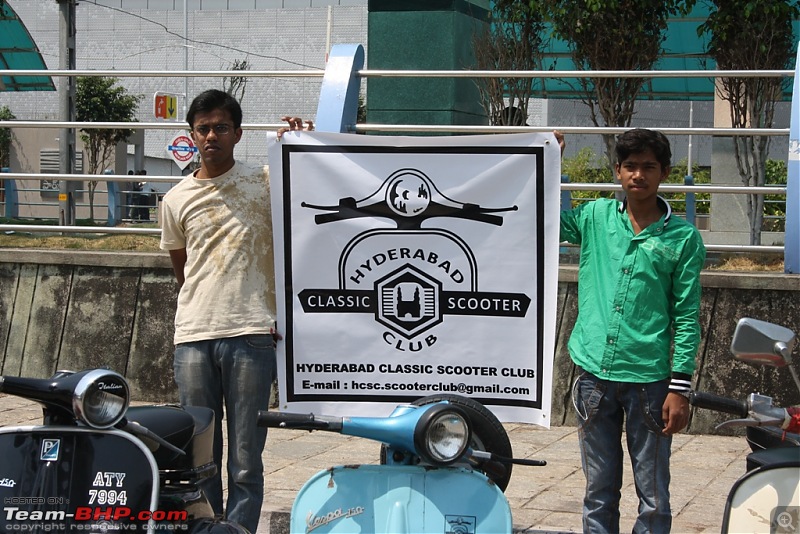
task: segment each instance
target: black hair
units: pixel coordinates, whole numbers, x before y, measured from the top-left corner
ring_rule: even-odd
[[[188,109],[186,119],[189,125],[190,129],[193,128],[194,120],[197,113],[205,113],[220,109],[229,113],[235,128],[240,128],[242,121],[242,110],[240,104],[234,97],[223,91],[215,89],[211,89],[203,92],[196,96]]]
[[[651,149],[662,168],[666,168],[671,166],[671,150],[669,141],[665,135],[659,131],[641,128],[637,128],[625,132],[618,137],[615,149],[617,161],[617,164],[621,164],[625,159],[632,154],[639,154]]]

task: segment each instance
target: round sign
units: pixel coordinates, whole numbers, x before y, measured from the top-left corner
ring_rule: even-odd
[[[191,160],[197,150],[191,138],[184,135],[179,135],[172,140],[168,147],[168,150],[177,162],[187,162]]]

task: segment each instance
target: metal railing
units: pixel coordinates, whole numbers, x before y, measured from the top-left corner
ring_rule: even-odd
[[[628,77],[646,78],[797,77],[797,72],[790,70],[738,71],[734,70],[684,71],[551,71],[419,70],[363,70],[364,53],[360,45],[338,45],[333,47],[326,70],[254,71],[180,71],[180,77],[221,78],[235,76],[240,77],[323,78],[316,120],[318,130],[363,133],[496,134],[501,133],[547,132],[557,129],[566,134],[621,134],[629,128],[617,127],[523,126],[356,124],[355,118],[360,80],[367,78],[472,78],[505,77],[523,78]],[[21,121],[0,121],[0,128],[96,128],[156,129],[171,130],[189,125],[178,122],[89,122]],[[664,193],[753,194],[787,195],[788,187],[772,186],[763,187],[665,184],[659,188]],[[21,230],[30,232],[159,234],[158,228],[123,228],[112,226],[78,227],[72,226],[16,225],[0,225],[0,231]],[[658,128],[668,135],[741,136],[790,136],[790,129],[786,128]],[[49,76],[170,77],[176,77],[175,71],[61,70],[47,70]],[[10,172],[0,176],[3,180],[91,180],[91,175],[31,174]],[[708,250],[725,251],[786,252],[784,246],[707,245]],[[563,183],[561,191],[618,191],[620,186],[612,184]],[[284,125],[279,123],[243,123],[244,130],[275,130]],[[131,181],[130,175],[103,175],[96,178],[108,183],[111,191],[111,184]],[[43,72],[36,70],[0,70],[3,76],[40,76]],[[147,181],[153,183],[176,183],[181,177],[147,175]],[[119,209],[119,203],[109,199],[109,212]],[[794,203],[787,202],[787,217]],[[120,218],[110,216],[115,223]],[[790,242],[791,247],[800,246]]]
[[[44,225],[0,224],[0,231],[14,231],[85,234],[90,233],[160,235],[161,230],[157,228],[103,226],[66,226]],[[788,189],[783,186],[729,186],[663,184],[658,188],[661,193],[751,194],[774,195],[786,195]],[[720,252],[757,252],[780,253],[784,251],[785,246],[767,245],[739,245],[707,244],[706,250]],[[621,185],[609,183],[568,183],[561,183],[561,192],[581,191],[600,192],[617,192],[622,190]],[[93,175],[78,174],[66,175],[55,174],[3,173],[3,178],[7,177],[19,180],[60,179],[70,181],[84,181]],[[183,177],[147,175],[147,181],[154,183],[177,183]],[[97,178],[111,183],[131,181],[131,175],[97,175]],[[113,211],[114,205],[109,203],[108,209]],[[54,201],[54,209],[58,206]],[[275,125],[276,130],[281,125]],[[131,206],[124,204],[120,206]]]

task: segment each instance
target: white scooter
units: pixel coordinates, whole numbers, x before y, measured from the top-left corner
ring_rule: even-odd
[[[722,522],[722,532],[787,534],[800,532],[800,434],[800,407],[783,408],[773,405],[771,397],[753,393],[742,401],[694,391],[690,396],[692,406],[734,414],[740,418],[721,423],[717,428],[747,427],[747,438],[753,452],[747,456],[747,471],[732,487],[727,499]],[[788,329],[771,323],[743,317],[738,323],[730,346],[735,359],[752,364],[788,368],[800,393],[800,380],[791,359],[792,349],[796,341],[795,333]]]

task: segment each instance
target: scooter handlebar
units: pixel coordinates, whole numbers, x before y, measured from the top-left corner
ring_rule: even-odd
[[[733,414],[740,417],[748,417],[749,407],[747,401],[743,401],[719,396],[705,392],[699,392],[695,391],[690,393],[689,400],[690,404],[697,407],[727,413]]]
[[[259,411],[258,418],[258,426],[265,426],[271,428],[285,428],[307,430],[323,430],[336,432],[342,430],[342,418],[326,416],[318,416],[308,413],[307,414],[269,411]]]

